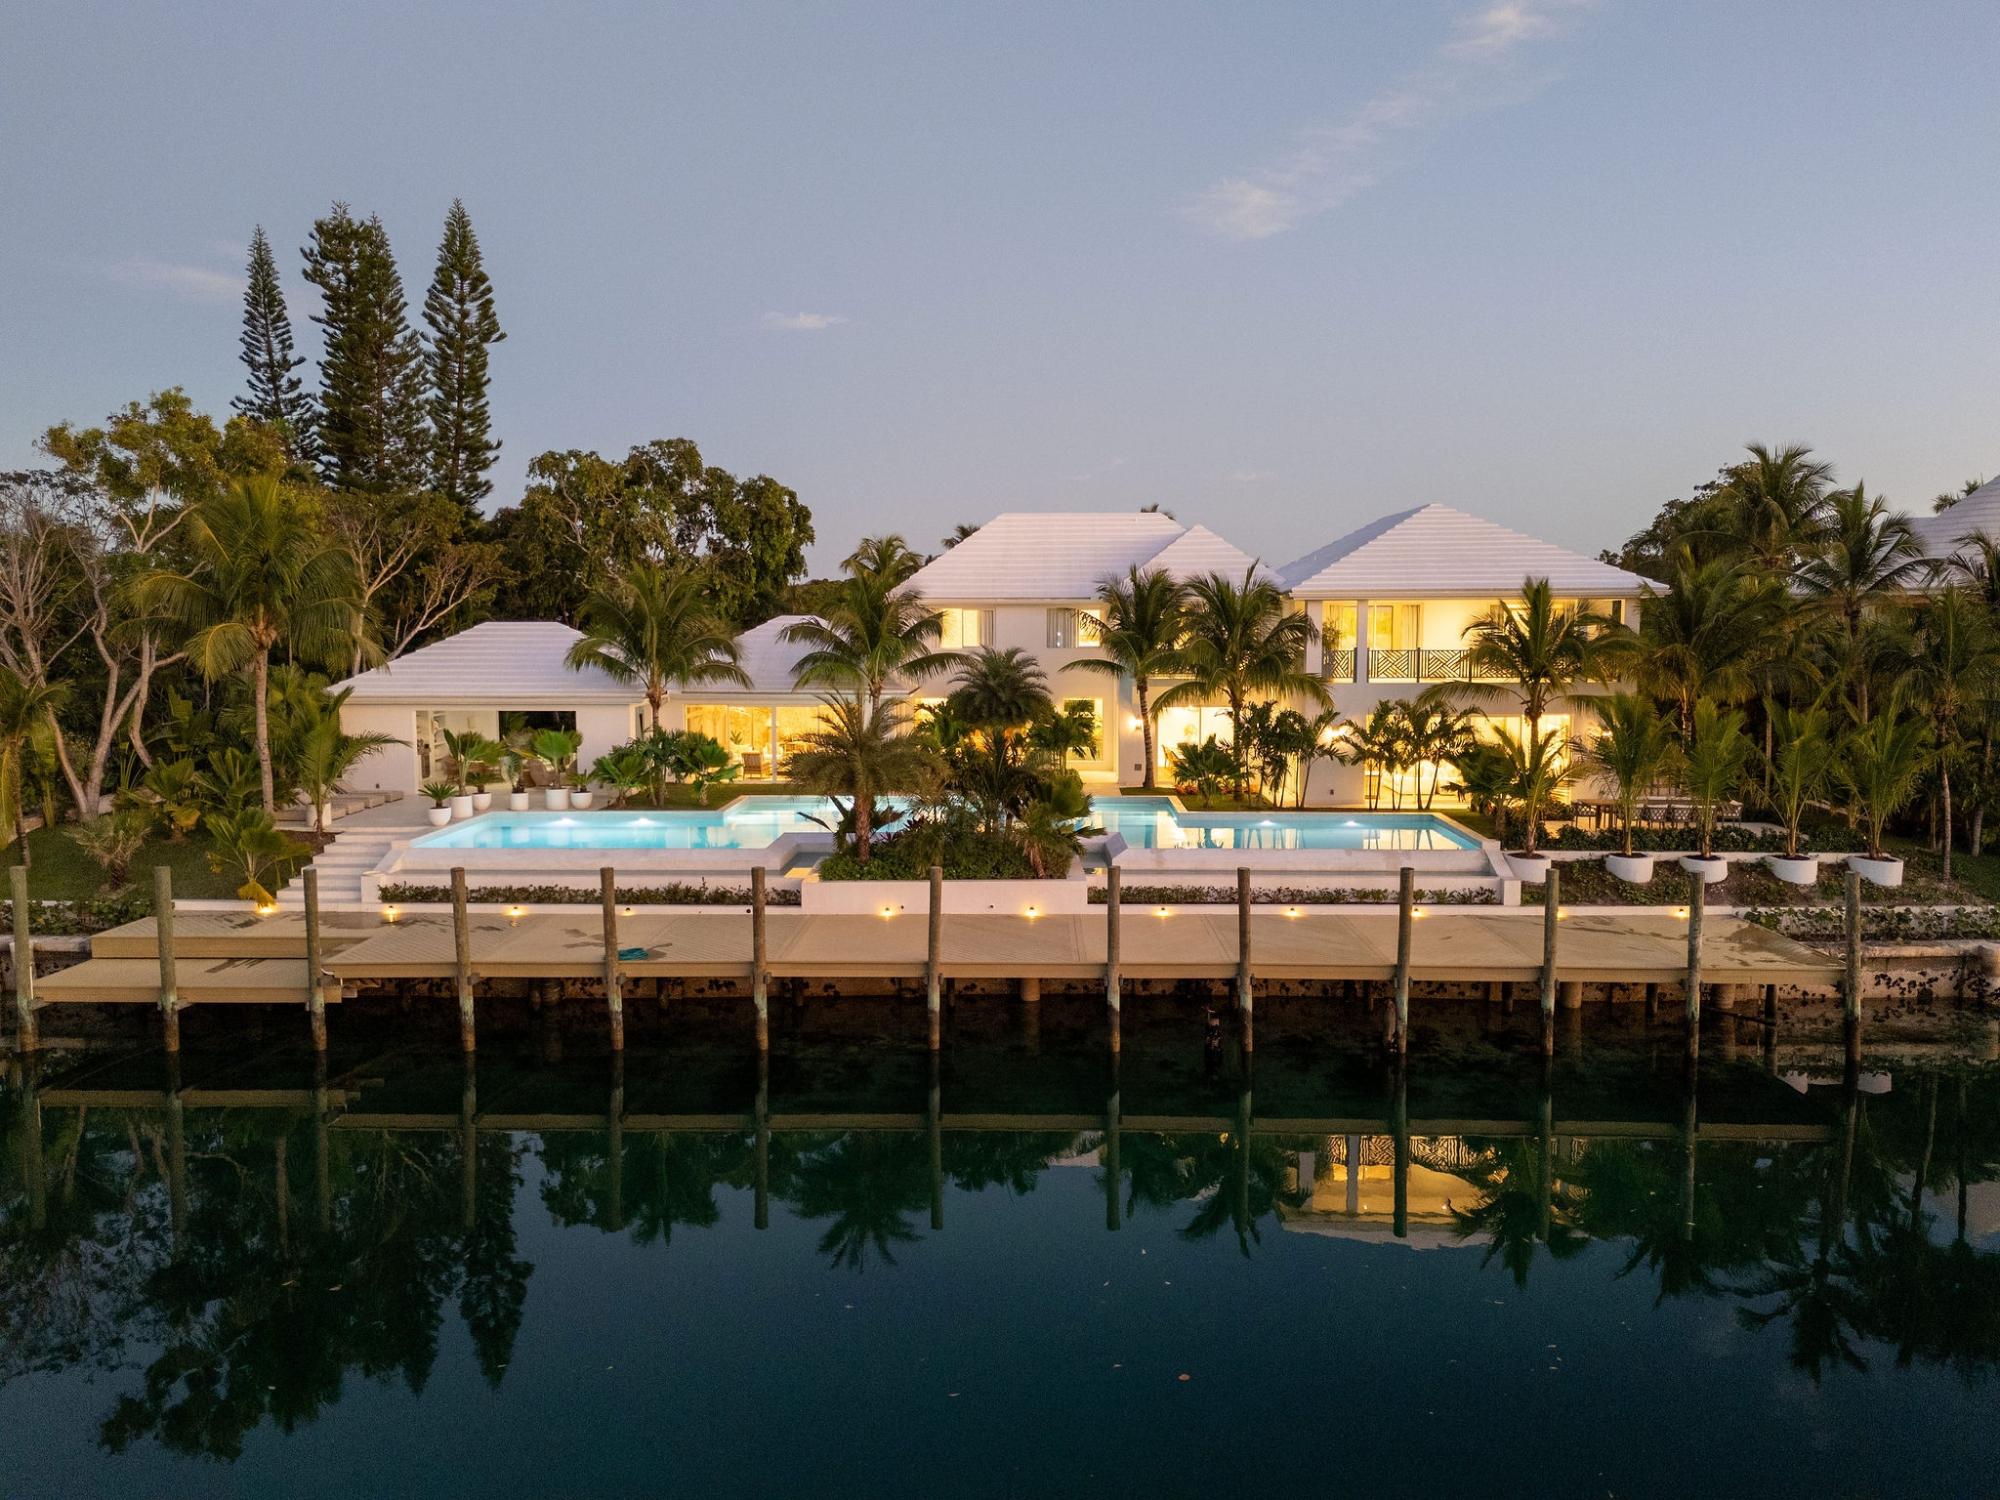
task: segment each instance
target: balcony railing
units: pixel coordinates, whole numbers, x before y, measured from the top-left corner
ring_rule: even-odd
[[[1357,653],[1353,648],[1335,650],[1324,653],[1323,676],[1329,682],[1350,683],[1355,680]]]
[[[1428,649],[1395,648],[1370,650],[1368,654],[1369,681],[1385,683],[1418,682],[1508,681],[1506,674],[1477,670],[1472,666],[1470,653],[1462,649]]]

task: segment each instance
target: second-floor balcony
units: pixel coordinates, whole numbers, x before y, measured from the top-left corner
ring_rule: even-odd
[[[1323,674],[1328,682],[1421,683],[1510,680],[1506,674],[1475,670],[1467,649],[1397,648],[1371,649],[1362,654],[1351,648],[1326,652]],[[1365,656],[1366,676],[1356,676],[1359,656]]]

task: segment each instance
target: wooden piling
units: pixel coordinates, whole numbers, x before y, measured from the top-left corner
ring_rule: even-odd
[[[616,879],[614,867],[606,866],[599,869],[604,955],[604,985],[610,1034],[610,1044],[614,1053],[622,1053],[624,1046],[624,1022],[622,1000],[622,976],[619,957],[618,911],[616,901]]]
[[[35,1012],[35,971],[28,888],[28,870],[18,864],[10,872],[10,888],[13,936],[12,962],[17,1029],[16,1040],[17,1049],[24,1054],[33,1053],[38,1045],[38,1027]]]
[[[1238,867],[1237,874],[1238,940],[1237,1001],[1242,1023],[1242,1044],[1246,1053],[1254,1049],[1254,1000],[1252,976],[1252,910],[1251,873],[1248,867]]]
[[[169,865],[161,864],[154,867],[154,900],[156,924],[156,944],[159,974],[159,1005],[163,1020],[164,1045],[168,1053],[177,1054],[180,1048],[179,1005],[177,990],[177,965],[175,957],[174,921],[171,872]]]
[[[927,923],[926,1002],[928,1039],[931,1050],[936,1051],[941,1045],[942,983],[941,961],[944,914],[944,878],[941,866],[933,865],[929,870]]]
[[[1401,867],[1399,878],[1397,953],[1394,980],[1395,1027],[1395,1051],[1399,1057],[1407,1054],[1408,1044],[1414,909],[1414,868],[1406,865]]]
[[[1686,1055],[1690,1065],[1698,1061],[1700,1049],[1700,1028],[1702,1001],[1702,934],[1707,882],[1702,872],[1697,870],[1690,873],[1689,880],[1687,956],[1684,986],[1686,1033]]]
[[[1557,994],[1557,972],[1561,877],[1560,866],[1552,862],[1545,876],[1543,954],[1540,976],[1540,1015],[1542,1056],[1553,1056],[1555,1048],[1555,1031],[1554,1022]]]
[[[312,1044],[316,1053],[323,1053],[327,1047],[327,1035],[321,938],[318,871],[309,863],[302,873],[307,977],[307,1006]]]
[[[1844,1028],[1848,1052],[1858,1057],[1862,1016],[1862,943],[1861,876],[1851,869],[1846,874],[1844,923],[1845,957],[1843,984]]]
[[[1107,867],[1105,1003],[1110,1052],[1115,1056],[1121,1052],[1121,1017],[1122,1013],[1120,927],[1122,899],[1121,876],[1119,868],[1115,863]]]
[[[753,865],[751,871],[751,933],[752,945],[751,987],[755,1018],[757,1048],[760,1054],[768,1053],[769,1046],[769,1016],[766,914],[767,908],[766,869],[761,865]]]
[[[462,1051],[471,1055],[476,1049],[471,938],[466,874],[461,866],[450,870],[455,967],[455,991],[458,1003]]]

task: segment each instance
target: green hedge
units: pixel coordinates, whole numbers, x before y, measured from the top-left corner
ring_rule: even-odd
[[[822,881],[875,880],[927,880],[933,863],[940,865],[946,879],[1037,879],[1019,842],[1005,835],[966,830],[940,840],[930,828],[917,832],[893,835],[872,844],[869,860],[864,865],[848,850],[825,857],[815,868]]]
[[[151,915],[152,903],[150,895],[133,888],[110,895],[76,900],[30,900],[30,931],[35,935],[64,936],[93,934]],[[7,933],[12,933],[13,910],[11,901],[0,901],[0,919]]]
[[[629,905],[750,905],[750,888],[678,882],[654,886],[616,887],[616,902]],[[473,902],[519,904],[596,904],[602,899],[599,889],[556,885],[475,886],[469,893]],[[450,904],[453,897],[449,886],[386,882],[381,888],[381,901],[392,904]],[[767,894],[768,906],[797,906],[801,899],[796,889],[770,889]]]
[[[1337,887],[1253,887],[1251,897],[1254,905],[1302,905],[1393,904],[1400,898],[1397,890]],[[1233,905],[1237,898],[1234,886],[1182,884],[1172,885],[1121,885],[1121,905]],[[1490,889],[1471,888],[1416,892],[1416,899],[1422,905],[1496,905],[1498,896]],[[1102,905],[1108,903],[1108,891],[1093,887],[1088,898],[1091,904]]]

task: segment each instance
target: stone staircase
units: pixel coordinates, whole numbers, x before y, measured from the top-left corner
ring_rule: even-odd
[[[360,906],[364,902],[362,875],[376,866],[394,842],[428,830],[426,825],[341,829],[336,825],[336,837],[311,863],[318,872],[322,907]],[[277,895],[281,910],[302,910],[304,902],[303,880],[295,877]]]

